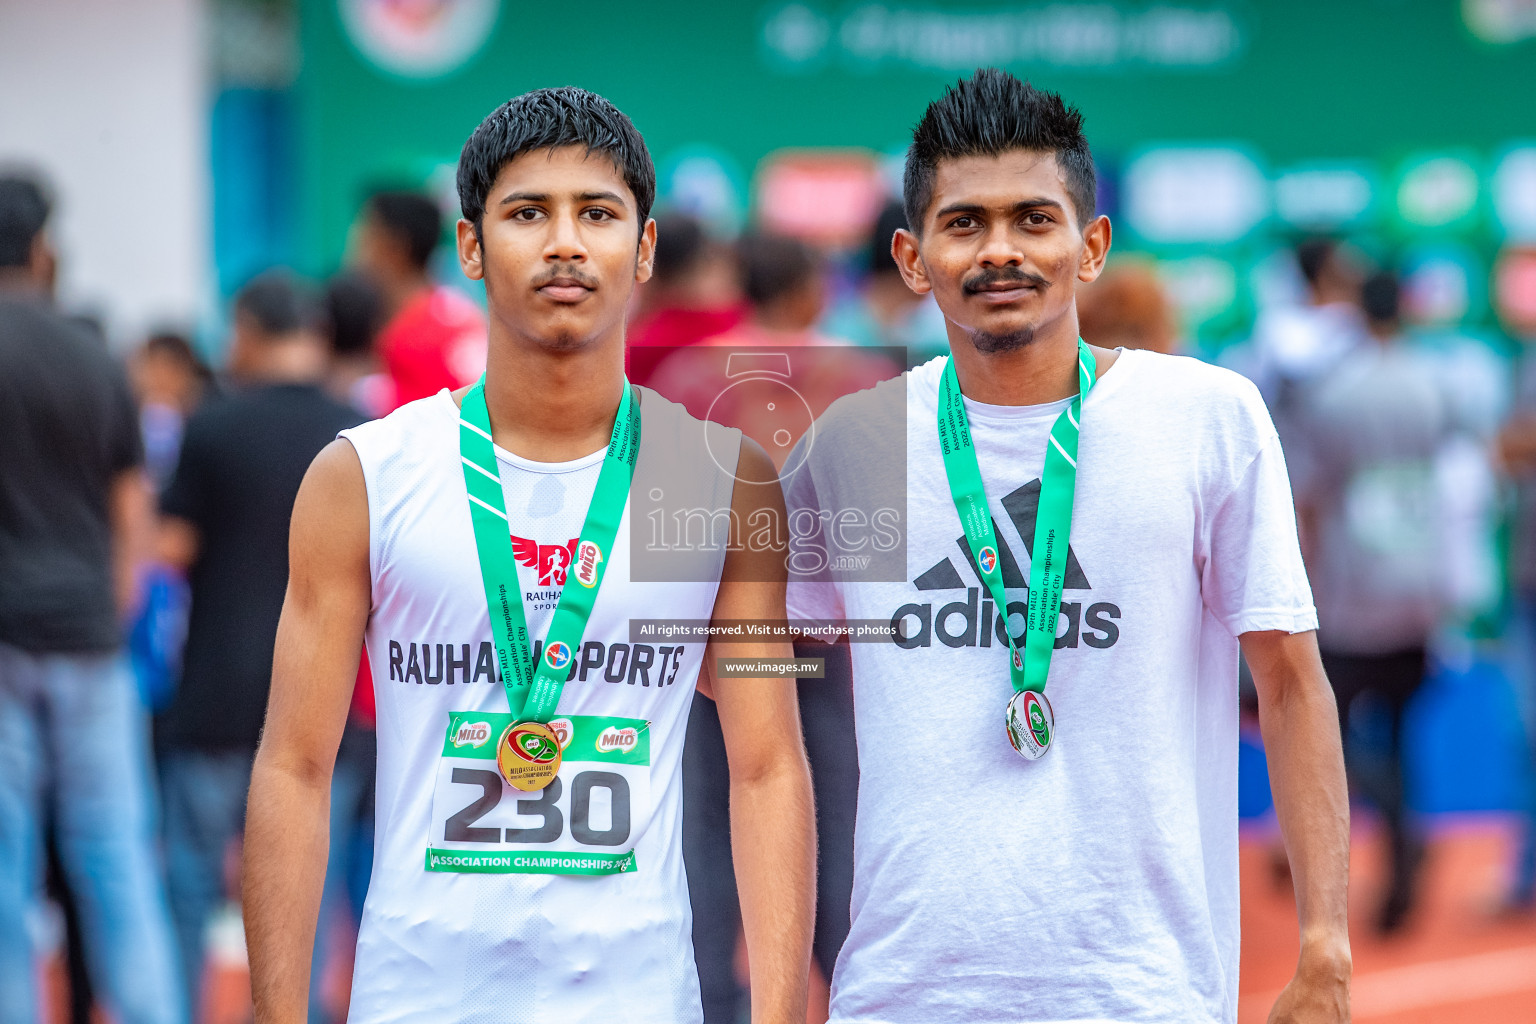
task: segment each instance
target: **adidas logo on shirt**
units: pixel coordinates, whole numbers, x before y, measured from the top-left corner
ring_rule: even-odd
[[[963,577],[955,559],[945,556],[911,581],[917,590],[927,592],[965,589],[966,597],[935,608],[933,602],[904,604],[895,610],[890,621],[897,634],[893,642],[903,649],[930,648],[935,640],[950,648],[1006,646],[1010,631],[1007,618],[1017,614],[1019,624],[1014,643],[1023,644],[1023,621],[1027,611],[1028,578],[994,520],[1004,589],[1024,592],[999,613],[985,587],[973,553],[963,533],[955,542],[969,575]],[[1112,603],[1067,599],[1071,591],[1088,591],[1092,588],[1074,550],[1069,543],[1060,611],[1065,621],[1059,625],[1055,649],[1076,648],[1081,644],[1100,649],[1112,647],[1120,638],[1120,608]],[[1003,507],[1030,555],[1032,551],[1041,485],[1037,478],[1003,497]]]

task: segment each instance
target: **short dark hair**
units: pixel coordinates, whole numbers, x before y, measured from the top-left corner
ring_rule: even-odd
[[[1301,240],[1295,247],[1295,254],[1298,268],[1307,284],[1315,287],[1338,248],[1338,243],[1333,239],[1325,237],[1312,237]]]
[[[655,201],[656,173],[644,140],[629,119],[605,98],[579,87],[537,89],[509,100],[486,117],[467,140],[461,152],[457,175],[457,185],[463,217],[481,229],[486,199],[497,175],[508,162],[527,152],[575,145],[610,157],[636,200],[642,230]]]
[[[907,229],[909,222],[903,204],[893,200],[884,205],[870,233],[867,270],[871,276],[886,274],[899,274],[899,268],[892,253],[892,239],[897,230]]]
[[[318,306],[311,287],[288,270],[279,268],[263,272],[246,283],[236,294],[234,301],[234,313],[249,316],[264,333],[274,337],[317,326]]]
[[[1040,90],[997,68],[984,68],[946,90],[944,95],[929,105],[915,129],[906,160],[904,179],[904,202],[909,224],[918,232],[932,199],[936,170],[941,160],[972,156],[994,156],[1018,149],[1053,153],[1062,172],[1080,227],[1086,225],[1096,211],[1096,173],[1088,141],[1082,131],[1083,116],[1056,93]]]
[[[212,382],[213,374],[186,334],[179,330],[166,328],[157,330],[147,336],[141,347],[142,353],[159,355],[181,364],[192,376],[205,385]]]
[[[383,298],[379,288],[365,275],[354,272],[343,272],[333,277],[326,286],[323,298],[325,328],[334,354],[353,355],[371,351],[377,335],[384,323]]]
[[[668,212],[657,216],[656,247],[653,263],[653,280],[660,284],[670,284],[692,271],[707,251],[708,237],[702,224],[697,218],[684,213]]]
[[[437,203],[427,196],[416,192],[403,190],[383,190],[370,195],[365,207],[379,225],[406,245],[409,259],[418,270],[426,270],[442,234],[442,213]]]
[[[737,247],[743,292],[753,306],[761,307],[785,296],[803,286],[821,271],[821,263],[815,251],[806,243],[794,238],[771,234],[747,233],[739,241]]]
[[[1365,280],[1361,288],[1361,307],[1367,319],[1378,324],[1394,323],[1400,317],[1401,295],[1401,287],[1397,275],[1389,271],[1378,271]]]
[[[26,175],[13,173],[0,176],[0,267],[25,267],[30,263],[32,246],[36,238],[43,229],[51,213],[51,205],[44,186],[36,179]]]

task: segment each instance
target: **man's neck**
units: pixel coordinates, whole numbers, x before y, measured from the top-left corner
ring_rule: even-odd
[[[980,352],[971,338],[951,323],[949,327],[951,353],[962,394],[973,401],[990,405],[1020,406],[1044,404],[1067,398],[1078,392],[1076,316],[1072,316],[1019,348],[998,352]],[[1108,368],[1102,355],[1097,363],[1102,370]]]
[[[573,352],[551,352],[531,344],[492,337],[486,375],[486,400],[495,444],[517,455],[535,462],[567,462],[603,449],[609,442],[621,398],[624,379],[623,334],[614,339],[598,342]]]

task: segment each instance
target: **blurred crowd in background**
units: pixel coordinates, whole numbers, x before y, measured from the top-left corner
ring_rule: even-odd
[[[379,153],[381,170],[406,186],[363,190],[338,214],[339,184],[299,232],[321,239],[281,266],[273,223],[297,221],[296,205],[228,171],[229,195],[262,198],[216,216],[217,297],[196,319],[124,333],[111,309],[80,309],[55,294],[58,260],[90,261],[52,229],[77,171],[46,166],[0,173],[0,864],[0,1020],[87,1020],[98,1002],[123,1022],[203,1020],[219,997],[215,964],[241,957],[237,896],[243,799],[261,724],[286,573],[287,516],[305,466],[339,429],[476,378],[486,363],[484,303],[458,272],[441,164]],[[1081,333],[1088,342],[1211,359],[1250,377],[1264,396],[1283,440],[1358,806],[1388,837],[1367,927],[1388,938],[1410,927],[1438,812],[1501,812],[1515,821],[1490,915],[1536,914],[1536,367],[1536,146],[1509,149],[1495,176],[1467,179],[1464,153],[1404,164],[1391,216],[1367,213],[1358,166],[1301,167],[1256,186],[1222,152],[1195,148],[1104,159],[1102,205],[1116,221],[1117,243],[1104,276],[1079,291]],[[689,358],[715,349],[820,352],[803,378],[810,408],[946,352],[945,323],[932,301],[908,290],[890,254],[891,233],[905,226],[890,154],[844,150],[835,138],[764,161],[749,196],[720,200],[733,186],[710,151],[681,149],[662,164],[655,277],[636,292],[628,333],[630,376],[705,414],[732,419]],[[744,1006],[729,852],[718,728],[702,698],[690,726],[686,842],[695,903],[696,946],[709,1024],[739,1020]],[[370,870],[373,688],[363,663],[336,771],[312,1020],[339,1019],[345,1010],[349,952]],[[823,840],[816,964],[825,979],[846,929],[856,769],[845,663],[833,654],[825,683],[801,689]],[[828,36],[823,14],[789,3],[761,21],[769,64],[818,69],[829,48],[896,44],[867,26]],[[293,73],[257,44],[290,3],[224,3],[218,73],[263,80]],[[223,92],[214,124],[272,117],[272,91]],[[1263,823],[1268,789],[1260,768],[1243,779],[1245,816]],[[1274,218],[1246,217],[1243,188],[1272,190]],[[339,48],[329,21],[305,38],[314,51]],[[214,163],[239,162],[216,130]],[[453,116],[469,128],[491,104]],[[1204,228],[1179,216],[1211,210]],[[342,2],[345,12],[391,5]]]

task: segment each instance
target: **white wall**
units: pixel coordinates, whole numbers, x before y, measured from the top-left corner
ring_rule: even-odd
[[[206,83],[203,14],[199,0],[0,0],[0,166],[21,163],[44,172],[57,198],[52,233],[61,258],[59,299],[67,308],[101,315],[116,346],[131,345],[142,330],[167,321],[195,325],[209,291],[210,245]]]

